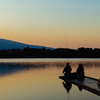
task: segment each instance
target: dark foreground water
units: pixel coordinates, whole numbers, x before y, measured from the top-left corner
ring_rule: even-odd
[[[68,62],[68,59],[0,59],[0,100],[100,100],[100,96],[94,94],[78,87],[74,85],[72,85],[68,93],[68,91],[64,86],[64,81],[60,79],[59,80],[59,76],[63,76],[62,71],[65,66],[66,62]],[[82,63],[84,67],[85,71],[85,75],[88,76],[93,77],[98,79],[100,76],[100,59],[69,59],[69,62],[72,68],[72,72],[75,72],[77,68],[79,63]]]

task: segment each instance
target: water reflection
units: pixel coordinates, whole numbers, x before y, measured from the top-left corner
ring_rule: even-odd
[[[78,86],[78,89],[81,91],[84,89]]]
[[[25,70],[38,69],[44,69],[52,67],[54,67],[58,69],[63,69],[63,68],[66,64],[68,62],[64,61],[60,61],[62,62],[17,62],[13,63],[15,62],[11,63],[0,63],[0,76],[4,75],[8,75],[14,73]],[[73,69],[77,67],[78,67],[79,63],[82,63],[85,69],[90,69],[95,67],[95,69],[98,68],[96,69],[100,68],[100,61],[80,61],[82,62],[78,61],[77,62],[75,61],[71,61],[69,62],[72,68]],[[76,69],[75,70],[76,72]]]
[[[16,72],[20,70],[24,70],[23,65],[16,64],[12,63],[0,63],[0,76],[4,75],[8,75]]]
[[[71,88],[72,88],[72,84],[70,82],[66,81],[62,82],[62,83],[67,92],[68,94]]]
[[[66,89],[67,93],[69,93],[72,87],[72,83],[64,80],[64,82],[62,82],[64,88]],[[80,92],[81,91],[83,90],[84,89],[79,86],[77,86]]]
[[[70,93],[70,99],[73,100],[91,100],[91,99],[95,100],[100,100],[100,97],[95,96],[97,95],[92,94],[89,92],[85,91],[85,89],[82,90],[80,87],[76,87],[76,86],[69,83],[66,83],[65,80],[62,84],[58,77],[64,74],[61,73],[67,62],[65,61],[51,62],[47,62],[43,61],[45,62],[18,62],[0,63],[0,75],[4,75],[2,76],[4,77],[0,76],[0,100],[63,100],[61,99],[65,100],[67,99],[66,92],[69,93]],[[98,77],[100,73],[99,71],[100,67],[100,62],[94,61],[89,62],[85,61],[86,62],[81,62],[84,66],[85,67],[86,75],[90,76],[92,75]],[[72,68],[72,71],[76,70],[80,62],[81,61],[72,61],[70,62],[69,62]],[[64,88],[66,89],[64,92]],[[80,92],[81,90],[82,92],[82,93]],[[79,89],[78,91],[76,90]]]

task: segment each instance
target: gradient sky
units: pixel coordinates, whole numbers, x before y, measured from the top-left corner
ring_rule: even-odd
[[[85,47],[100,48],[100,0],[0,0],[0,38],[7,39],[24,43],[35,45],[39,45],[51,47],[60,48],[60,47],[65,48],[63,47],[72,48]],[[67,46],[66,44],[67,41]]]

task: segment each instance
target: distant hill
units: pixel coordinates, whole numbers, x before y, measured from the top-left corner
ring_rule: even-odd
[[[48,49],[52,49],[50,50],[54,49],[54,48],[42,46],[35,45],[31,45],[18,42],[4,39],[0,39],[0,50],[2,50],[6,49],[6,50],[14,48],[15,49],[22,49],[27,47],[28,46],[30,48],[35,48],[40,49],[38,48],[42,49],[43,48]]]

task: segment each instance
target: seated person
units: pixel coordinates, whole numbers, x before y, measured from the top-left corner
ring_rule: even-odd
[[[84,69],[82,65],[83,64],[79,64],[79,68],[78,66],[76,73],[78,77],[84,77]]]
[[[70,63],[66,63],[66,66],[62,72],[62,74],[63,72],[65,76],[70,76],[70,74],[72,70],[69,64]]]

